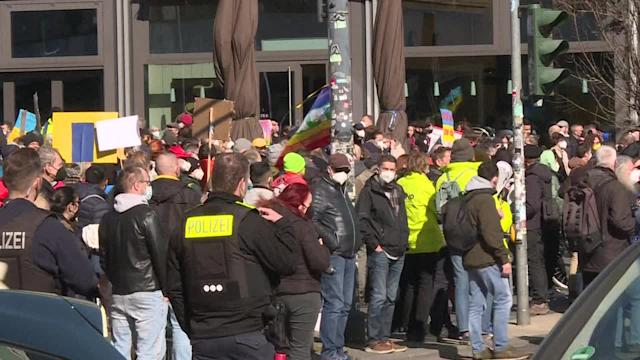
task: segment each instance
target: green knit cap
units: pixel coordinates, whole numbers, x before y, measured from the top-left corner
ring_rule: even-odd
[[[305,161],[303,157],[297,153],[293,152],[289,152],[291,153],[286,154],[283,160],[284,167],[284,171],[294,173],[303,173],[305,169]]]

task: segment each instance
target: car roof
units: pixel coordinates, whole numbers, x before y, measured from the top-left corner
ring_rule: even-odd
[[[583,291],[576,300],[563,315],[559,321],[545,338],[533,358],[543,360],[553,358],[557,358],[560,354],[564,354],[572,343],[574,339],[591,317],[584,314],[593,314],[596,310],[602,301],[635,261],[640,257],[640,243],[636,243],[628,248],[611,262],[596,278],[589,286],[588,291]]]
[[[41,352],[58,357],[73,359],[122,359],[118,352],[103,336],[101,328],[101,312],[97,305],[83,300],[62,297],[58,295],[24,291],[0,290],[0,342],[10,344],[17,347]]]

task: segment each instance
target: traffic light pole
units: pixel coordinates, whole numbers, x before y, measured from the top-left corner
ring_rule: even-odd
[[[331,134],[332,148],[332,153],[344,153],[350,157],[353,153],[353,137],[351,82],[351,61],[349,29],[350,25],[348,0],[329,0],[328,5],[328,21],[330,77],[330,82],[332,94],[332,130]],[[356,198],[353,190],[354,178],[354,171],[350,171],[347,186],[347,190],[351,198]]]
[[[513,85],[512,96],[512,105],[514,140],[514,153],[513,162],[515,199],[514,210],[514,216],[516,228],[516,264],[515,275],[517,290],[517,325],[530,325],[529,304],[527,248],[526,221],[526,201],[525,178],[523,122],[522,88],[521,55],[520,21],[519,14],[519,0],[511,0],[511,23],[512,43],[511,76]]]

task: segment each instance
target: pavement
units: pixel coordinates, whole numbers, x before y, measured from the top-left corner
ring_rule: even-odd
[[[415,343],[400,342],[410,348],[405,352],[381,355],[366,353],[363,345],[354,345],[353,340],[347,349],[347,352],[354,360],[395,360],[403,359],[428,360],[447,359],[451,360],[456,359],[471,359],[471,346],[437,343],[438,342]],[[532,317],[530,326],[519,326],[515,324],[515,312],[512,317],[512,321],[509,326],[509,335],[511,339],[511,344],[519,350],[533,354],[554,325],[558,322],[562,315],[561,313],[553,312],[547,315]],[[314,349],[316,353],[320,352],[321,344],[316,342]],[[362,341],[356,342],[362,344]],[[349,332],[349,326],[347,330]]]

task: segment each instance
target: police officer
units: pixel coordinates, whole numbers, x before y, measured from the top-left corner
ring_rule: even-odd
[[[281,275],[291,274],[295,271],[296,241],[292,237],[277,233],[275,222],[287,221],[271,209],[257,209],[242,203],[249,181],[249,162],[241,154],[219,154],[215,159],[215,166],[212,178],[212,193],[204,204],[187,213],[180,235],[177,248],[169,258],[168,273],[168,294],[179,322],[190,337],[193,349],[193,359],[274,359],[274,349],[261,332],[263,328],[263,314],[269,305],[272,288],[271,280]]]
[[[62,294],[69,290],[85,296],[93,296],[97,287],[97,278],[88,259],[81,250],[77,239],[49,212],[38,208],[34,205],[43,182],[42,175],[43,171],[41,162],[37,152],[29,148],[24,148],[16,151],[4,160],[4,182],[9,191],[9,198],[6,205],[0,209],[0,262],[8,263],[8,270],[4,280],[0,279],[11,289],[17,289]]]

